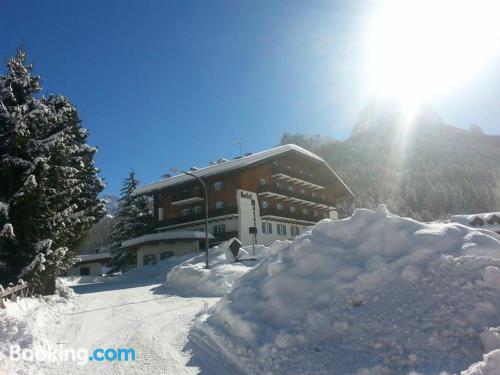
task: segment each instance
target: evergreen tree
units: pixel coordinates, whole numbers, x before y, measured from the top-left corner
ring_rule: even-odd
[[[4,202],[7,212],[0,219],[0,225],[8,223],[13,229],[13,234],[0,242],[0,259],[5,265],[4,279],[12,281],[21,276],[31,281],[39,292],[46,293],[53,291],[55,278],[65,272],[72,265],[75,250],[85,234],[105,213],[105,203],[97,198],[104,186],[97,174],[99,170],[93,165],[96,149],[86,145],[87,131],[81,127],[76,108],[65,97],[56,95],[37,98],[41,90],[40,77],[31,75],[32,65],[25,65],[26,54],[23,50],[7,62],[7,74],[0,78],[0,202]]]
[[[122,270],[135,263],[135,253],[121,248],[121,243],[126,240],[140,236],[151,232],[154,228],[154,223],[149,198],[145,196],[139,196],[133,195],[133,191],[137,188],[139,181],[137,180],[135,172],[131,170],[128,176],[124,181],[118,206],[118,211],[115,217],[115,223],[110,232],[107,241],[109,245],[112,256],[110,263],[113,271]]]

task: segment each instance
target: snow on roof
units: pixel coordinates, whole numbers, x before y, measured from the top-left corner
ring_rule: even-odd
[[[189,239],[205,239],[205,231],[172,231],[170,232],[163,232],[145,235],[138,237],[122,242],[121,246],[122,248],[129,247],[149,242],[156,241],[168,240]],[[214,239],[215,237],[209,233],[208,236],[209,239]]]
[[[228,171],[245,167],[275,156],[291,151],[295,151],[325,164],[335,176],[345,187],[349,193],[353,195],[349,189],[326,162],[326,161],[317,155],[303,148],[293,144],[284,145],[228,161],[219,160],[222,162],[202,168],[190,172],[198,177],[204,177],[217,174]],[[184,174],[169,177],[160,181],[146,185],[135,190],[134,195],[146,194],[170,186],[188,181],[192,179],[192,177]]]
[[[471,223],[474,219],[479,218],[483,220],[484,221],[489,221],[494,216],[498,216],[496,217],[500,218],[500,212],[490,212],[488,213],[483,213],[468,215],[452,215],[451,217],[451,221],[468,226],[470,226]]]
[[[108,252],[102,252],[104,253],[88,254],[80,255],[76,257],[76,263],[87,262],[102,260],[109,259],[111,258],[111,254]]]

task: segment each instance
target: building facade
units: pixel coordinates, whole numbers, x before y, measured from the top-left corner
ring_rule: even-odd
[[[110,253],[106,252],[101,253],[97,252],[96,254],[91,254],[80,255],[76,257],[75,262],[71,268],[67,271],[67,276],[101,276],[104,272],[106,265],[109,261],[111,257]]]
[[[327,163],[320,157],[295,145],[284,145],[269,150],[229,160],[221,159],[209,166],[201,169],[192,168],[189,172],[204,180],[208,190],[209,231],[219,242],[236,236],[244,246],[254,243],[268,245],[275,240],[291,239],[308,227],[325,218],[337,219],[336,205],[339,201],[352,198],[353,194]],[[204,231],[205,206],[203,191],[198,181],[190,175],[180,174],[140,188],[134,193],[152,195],[154,202],[154,216],[158,224],[157,231]]]

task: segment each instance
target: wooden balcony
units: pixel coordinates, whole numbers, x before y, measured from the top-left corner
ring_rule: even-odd
[[[305,187],[316,190],[322,190],[325,188],[320,181],[315,177],[307,173],[296,169],[282,166],[272,166],[272,177],[279,181],[284,181],[296,185]]]
[[[193,213],[189,215],[184,216],[180,216],[173,218],[167,219],[159,223],[159,225],[164,226],[169,226],[173,225],[186,223],[194,221],[202,220],[206,219],[205,218],[204,208],[198,213]],[[220,216],[232,214],[237,214],[238,212],[237,207],[227,207],[219,209],[209,209],[209,219]]]
[[[314,216],[312,212],[306,215],[301,212],[291,212],[287,209],[283,209],[279,210],[275,208],[261,208],[260,211],[261,218],[264,219],[267,217],[277,217],[290,219],[294,221],[304,222],[309,223],[314,223],[319,221],[324,218],[319,216]]]
[[[281,199],[292,203],[296,203],[305,206],[321,208],[326,209],[334,209],[335,203],[322,198],[317,196],[313,196],[310,192],[306,192],[303,194],[299,191],[295,190],[291,191],[285,188],[279,188],[275,184],[271,185],[264,185],[259,187],[259,196],[264,197],[268,197],[277,199]]]
[[[172,196],[172,200],[171,205],[175,206],[179,206],[191,204],[203,201],[204,199],[203,195],[200,189],[192,189],[190,190],[185,190],[177,193]]]

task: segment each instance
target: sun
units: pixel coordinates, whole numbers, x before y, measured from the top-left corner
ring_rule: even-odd
[[[500,23],[498,19],[500,12],[500,0],[387,0],[382,2],[371,26],[368,43],[369,47],[368,70],[371,90],[375,95],[399,97],[413,103],[445,94],[476,74],[499,52],[500,42]]]

